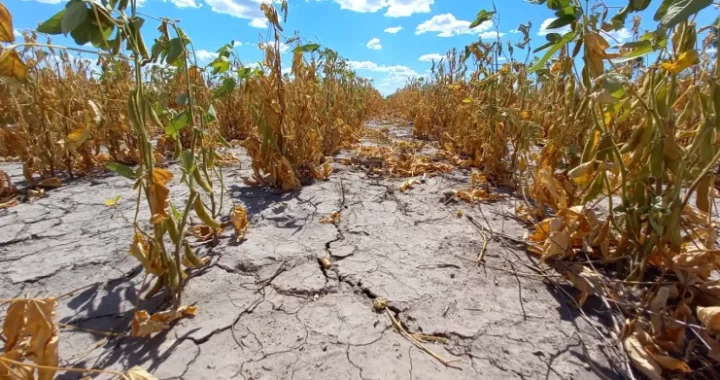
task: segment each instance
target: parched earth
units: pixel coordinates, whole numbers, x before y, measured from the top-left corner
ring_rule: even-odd
[[[514,238],[520,238],[528,229],[514,218],[514,199],[476,205],[442,202],[444,192],[467,186],[468,172],[459,171],[429,179],[403,194],[397,190],[402,180],[370,179],[363,170],[337,164],[331,179],[306,186],[295,192],[282,194],[245,185],[241,178],[250,174],[246,155],[238,151],[243,168],[223,168],[227,188],[225,208],[234,202],[246,206],[251,224],[245,240],[238,244],[229,229],[215,246],[201,245],[200,254],[211,257],[208,267],[191,273],[182,302],[198,306],[196,318],[179,320],[170,330],[148,339],[127,336],[144,274],[137,261],[128,254],[136,203],[130,181],[110,174],[71,181],[31,204],[26,203],[0,212],[0,298],[62,296],[55,316],[61,327],[60,346],[61,366],[122,371],[138,364],[160,379],[358,379],[592,379],[619,378],[618,371],[606,357],[610,352],[602,315],[590,304],[582,314],[568,302],[567,289],[553,285],[530,268],[539,265]],[[454,360],[450,368],[413,344],[394,328],[389,314],[372,309],[376,296],[388,299],[388,310],[411,333],[420,333],[434,337],[423,344],[442,358]],[[477,256],[485,241],[476,224],[488,230],[487,266],[477,266]],[[166,307],[161,294],[152,299],[140,301],[140,307],[152,311]],[[171,191],[174,202],[185,200],[188,192],[175,179]],[[343,213],[339,225],[320,223],[320,219],[339,209]],[[22,179],[18,164],[0,164],[18,183]],[[77,373],[60,373],[58,379],[77,379],[84,375]],[[331,256],[332,268],[325,270],[318,259]],[[104,202],[120,194],[120,200],[114,207],[105,207]],[[396,135],[406,134],[408,129],[394,128]],[[147,209],[141,208],[141,219],[147,220]]]

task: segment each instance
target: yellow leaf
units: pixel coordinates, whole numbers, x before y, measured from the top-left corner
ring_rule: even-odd
[[[13,43],[15,39],[13,30],[12,21],[12,17],[10,13],[6,7],[0,2],[0,42],[8,42]]]
[[[414,180],[408,180],[404,182],[400,185],[399,189],[401,192],[405,192],[409,189],[413,188],[414,185],[418,183],[418,181],[413,179]]]
[[[117,203],[121,197],[122,196],[118,195],[114,197],[114,198],[106,200],[104,204],[106,205],[104,206],[110,207],[116,205]]]
[[[241,205],[237,205],[231,210],[230,217],[232,221],[236,235],[236,241],[241,241],[244,237],[246,233],[249,224],[247,216],[247,212],[245,208]]]
[[[135,366],[130,369],[126,372],[119,378],[122,380],[157,380],[157,378],[150,374],[139,366]]]
[[[677,60],[673,62],[665,62],[661,63],[660,67],[672,73],[676,74],[693,65],[699,63],[699,55],[697,51],[693,49],[693,50],[686,51],[680,54]]]
[[[710,307],[697,307],[697,316],[702,325],[708,329],[711,333],[720,332],[720,307],[716,306]]]
[[[585,34],[584,43],[586,50],[586,65],[592,78],[596,78],[604,73],[604,60],[607,56],[606,50],[609,46],[608,42],[599,34],[591,31]]]
[[[541,260],[544,261],[557,256],[561,256],[565,255],[569,247],[570,247],[571,239],[570,235],[568,233],[561,231],[554,231],[549,234],[547,239],[544,244]]]
[[[6,49],[0,57],[0,77],[4,77],[13,79],[22,82],[26,81],[27,77],[27,68],[16,51],[13,49]]]
[[[634,366],[651,380],[662,380],[662,370],[660,366],[653,358],[651,354],[646,351],[643,344],[639,339],[636,333],[625,338],[623,342],[627,353]]]
[[[320,219],[320,223],[327,224],[339,224],[341,219],[341,212],[337,211],[333,211],[328,217],[324,217]]]
[[[132,323],[132,335],[137,337],[148,336],[168,328],[170,323],[176,320],[185,317],[193,318],[196,314],[196,307],[192,306],[184,306],[174,310],[170,310],[158,312],[150,316],[148,312],[144,310],[136,311]]]
[[[154,183],[164,186],[168,184],[173,178],[173,174],[169,170],[161,168],[153,168],[152,175]]]
[[[472,103],[472,99],[470,98],[466,98],[464,99],[463,99],[462,103],[467,104]]]

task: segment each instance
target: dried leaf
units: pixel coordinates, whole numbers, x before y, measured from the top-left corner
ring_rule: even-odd
[[[637,332],[625,338],[623,342],[628,356],[636,368],[644,374],[651,380],[662,380],[662,369],[659,364],[653,359],[652,355],[645,350],[644,346],[638,337]]]
[[[192,235],[196,237],[200,241],[209,241],[214,239],[223,231],[220,229],[214,229],[211,227],[203,224],[201,225],[197,225],[192,228]]]
[[[569,247],[570,249],[571,238],[569,234],[565,232],[559,231],[552,231],[549,235],[543,247],[541,259],[542,261],[546,261],[552,258],[559,256],[563,256],[567,254]]]
[[[414,185],[419,183],[417,180],[413,179],[409,180],[407,180],[402,183],[399,188],[399,189],[401,192],[405,192],[410,189],[413,188]]]
[[[696,311],[698,319],[704,327],[706,327],[711,333],[715,333],[720,332],[720,307],[717,306],[705,307],[698,306]]]
[[[6,7],[0,2],[0,42],[5,42],[14,43],[15,39],[12,22],[12,17],[10,13]]]
[[[122,380],[157,380],[157,378],[150,374],[142,368],[138,366],[134,366],[126,372],[119,378]]]
[[[148,336],[169,328],[169,324],[174,321],[181,318],[186,317],[193,318],[196,314],[196,307],[192,306],[184,306],[177,309],[158,312],[150,316],[148,312],[144,310],[140,310],[136,311],[132,322],[132,335],[137,337]]]
[[[6,49],[0,56],[0,77],[4,77],[22,82],[26,81],[27,77],[27,68],[16,51],[13,49]]]
[[[327,224],[339,224],[341,219],[341,212],[339,211],[333,211],[328,217],[324,217],[320,219],[320,223]]]
[[[236,241],[238,242],[244,239],[249,223],[247,216],[247,212],[245,208],[241,205],[237,205],[230,211],[230,217],[232,221],[236,235]]]

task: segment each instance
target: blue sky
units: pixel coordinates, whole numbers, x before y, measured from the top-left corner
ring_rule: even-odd
[[[495,0],[499,19],[497,23],[489,22],[471,30],[467,27],[480,9],[492,9],[492,0],[289,0],[289,18],[284,27],[287,37],[298,31],[302,37],[338,51],[360,75],[373,79],[376,86],[383,94],[388,94],[404,84],[407,78],[426,74],[431,65],[430,60],[444,54],[449,48],[460,48],[479,39],[496,39],[499,31],[501,39],[519,40],[522,35],[514,31],[520,23],[532,22],[533,46],[543,45],[547,31],[544,27],[553,17],[553,13],[544,6],[531,4],[521,0]],[[239,41],[235,50],[244,63],[254,63],[262,58],[257,42],[268,37],[266,21],[259,9],[260,0],[143,0],[140,12],[157,17],[163,16],[182,21],[181,26],[191,38],[201,60],[208,63],[218,48],[232,40]],[[32,29],[63,8],[66,0],[2,0],[13,15],[15,30]],[[644,15],[643,28],[654,29],[652,15],[661,1],[655,0]],[[711,7],[701,13],[697,20],[700,25],[708,25],[718,11]],[[146,41],[150,44],[156,33],[154,21],[148,20],[144,26]],[[621,42],[632,38],[628,30],[613,32],[613,37]],[[628,0],[604,0],[608,6],[624,6]],[[72,40],[57,35],[53,42],[72,46]],[[516,58],[524,59],[524,53],[516,50]],[[289,66],[291,55],[289,48],[285,56]]]

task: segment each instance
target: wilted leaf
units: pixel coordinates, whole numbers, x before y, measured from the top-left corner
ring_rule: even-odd
[[[27,68],[16,51],[13,49],[6,49],[0,56],[0,77],[3,77],[13,79],[22,82],[26,81],[27,77]]]
[[[401,192],[405,192],[409,189],[413,188],[414,185],[419,183],[417,180],[413,179],[409,180],[407,180],[402,183],[399,188],[399,189]]]
[[[192,228],[192,235],[196,237],[200,241],[209,241],[214,239],[222,230],[216,230],[209,226],[203,224],[201,225],[197,225]]]
[[[571,237],[568,233],[561,231],[552,231],[549,235],[544,244],[541,260],[545,261],[549,259],[553,258],[557,256],[564,256],[567,252],[568,248],[570,248]]]
[[[8,42],[12,43],[15,39],[12,22],[12,17],[8,9],[0,2],[0,42]]]

